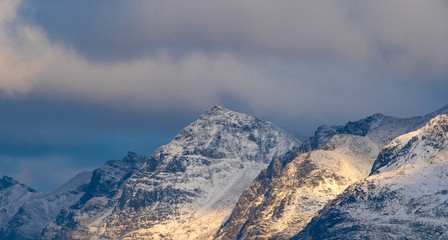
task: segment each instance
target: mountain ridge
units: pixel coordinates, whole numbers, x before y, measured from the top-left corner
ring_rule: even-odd
[[[446,113],[448,110],[448,105],[436,111],[420,117],[404,118],[398,118],[377,114],[368,117],[354,122],[349,122],[342,126],[322,126],[317,129],[314,136],[305,141],[296,151],[292,153],[290,158],[286,160],[274,159],[270,166],[272,170],[270,175],[267,171],[262,171],[260,175],[255,179],[250,188],[246,190],[240,198],[232,215],[223,227],[218,231],[218,237],[229,238],[257,239],[257,237],[266,238],[272,237],[275,239],[288,239],[295,230],[297,234],[300,230],[297,222],[292,224],[301,213],[289,216],[291,223],[287,224],[291,230],[284,229],[290,233],[284,233],[277,231],[286,225],[285,223],[278,225],[277,220],[258,221],[256,218],[264,218],[268,219],[268,216],[275,216],[274,212],[284,211],[284,206],[297,204],[290,199],[297,199],[294,190],[289,189],[287,181],[281,181],[282,176],[288,173],[282,173],[295,158],[317,151],[324,150],[335,150],[335,146],[330,143],[334,137],[347,135],[353,137],[357,136],[365,138],[369,142],[376,153],[391,140],[400,135],[417,129],[431,120],[431,118],[440,113]],[[280,193],[274,193],[276,190],[285,188],[285,192],[289,191],[288,200],[286,205],[276,205],[267,206],[266,203],[261,203],[261,199],[272,198],[274,202],[281,202]],[[377,156],[370,156],[370,166],[363,164],[364,171],[363,177],[356,179],[359,180],[368,176]],[[276,236],[266,235],[260,229],[267,229],[271,228],[270,232],[278,232]],[[306,172],[312,173],[313,167]],[[256,227],[256,230],[246,230]],[[266,211],[269,207],[272,210]],[[307,217],[313,216],[310,213]],[[300,164],[296,167],[300,168]],[[289,210],[293,212],[296,210]]]
[[[40,235],[42,231],[57,215],[61,210],[67,208],[79,199],[84,191],[84,186],[92,172],[82,172],[74,177],[61,187],[49,193],[38,192],[31,188],[8,177],[3,177],[0,181],[2,185],[0,189],[0,212],[2,212],[2,216],[0,219],[0,239],[37,239]]]
[[[111,238],[139,237],[162,238],[180,238],[184,236],[191,238],[209,235],[221,224],[222,220],[231,210],[238,196],[261,170],[265,168],[274,156],[282,155],[300,143],[295,137],[271,123],[246,114],[235,112],[219,106],[215,106],[201,115],[198,119],[180,131],[169,144],[163,146],[156,150],[134,174],[127,178],[102,211],[97,213],[92,212],[91,218],[87,221],[82,220],[83,210],[73,216],[78,219],[75,231],[63,232],[52,236],[87,239],[92,237]],[[46,236],[52,235],[50,230]],[[70,224],[70,220],[65,223]]]
[[[339,126],[320,126],[312,137],[303,142],[270,122],[216,105],[202,114],[197,119],[181,130],[170,143],[159,148],[148,158],[129,151],[122,160],[111,160],[92,172],[82,172],[62,186],[48,193],[41,193],[6,176],[0,179],[0,211],[7,213],[0,218],[0,238],[9,239],[86,239],[146,238],[161,239],[256,239],[260,237],[268,239],[320,239],[315,231],[323,231],[331,239],[330,229],[336,229],[337,235],[350,239],[351,234],[361,237],[375,237],[406,236],[392,233],[390,228],[377,227],[380,222],[371,218],[366,218],[371,225],[351,225],[354,229],[337,230],[339,224],[352,224],[355,219],[371,215],[358,210],[359,216],[351,214],[353,206],[363,206],[366,211],[380,203],[384,210],[403,209],[377,199],[394,199],[400,201],[409,209],[415,209],[414,204],[428,213],[409,213],[403,210],[402,218],[381,217],[389,227],[396,221],[403,227],[417,224],[412,217],[426,224],[422,228],[432,239],[445,236],[441,229],[448,229],[445,225],[423,220],[429,216],[440,222],[445,213],[439,216],[430,209],[443,209],[446,194],[440,183],[446,180],[441,171],[447,169],[448,145],[448,105],[430,113],[420,117],[400,118],[377,114]],[[439,184],[428,190],[426,195],[401,179],[411,179],[418,175],[417,186],[423,186],[432,182]],[[417,194],[413,198],[395,185]],[[403,229],[404,233],[424,237],[414,232]],[[380,235],[368,235],[371,230],[379,231]],[[332,223],[327,217],[340,219]],[[329,226],[328,230],[315,226]]]
[[[448,165],[448,115],[438,115],[421,128],[413,132],[398,137],[385,147],[388,157],[384,159],[384,155],[380,154],[377,160],[384,164],[374,167],[370,176],[364,180],[351,186],[318,213],[306,227],[292,239],[433,239],[444,239],[448,237],[447,233],[448,227],[446,220],[448,213],[446,206],[448,200],[446,188]]]

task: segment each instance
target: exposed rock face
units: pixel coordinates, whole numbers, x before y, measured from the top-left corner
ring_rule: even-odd
[[[262,172],[252,184],[250,188],[245,191],[239,200],[228,222],[219,230],[217,237],[224,239],[232,239],[236,238],[247,239],[265,238],[286,239],[301,230],[310,219],[310,217],[325,205],[325,201],[330,200],[343,191],[345,187],[367,176],[378,151],[394,138],[400,135],[417,129],[424,125],[434,116],[448,111],[448,106],[435,112],[422,117],[406,118],[397,118],[376,114],[355,122],[350,122],[343,126],[322,126],[317,129],[314,136],[303,143],[299,149],[283,159],[277,159],[273,161],[267,170]],[[365,161],[359,161],[353,165],[363,170],[363,175],[356,179],[352,178],[339,186],[337,191],[329,192],[327,198],[320,202],[316,201],[312,212],[309,207],[299,202],[295,196],[300,195],[302,190],[291,186],[286,176],[295,168],[303,168],[307,165],[292,164],[291,160],[298,156],[303,159],[299,155],[304,153],[308,156],[313,156],[316,162],[319,155],[310,151],[317,149],[329,153],[333,150],[335,154],[340,147],[331,142],[341,138],[358,139],[351,142],[351,151],[357,152],[357,149],[370,149],[370,154],[354,157]],[[324,169],[328,167],[328,173],[334,170],[334,160],[327,161],[333,157],[321,155],[323,161],[319,169]],[[273,213],[284,212],[286,201],[291,208],[285,216]],[[319,171],[311,171],[304,177],[308,178],[320,173]],[[339,169],[333,174],[345,176]],[[357,155],[352,152],[346,151],[348,155]],[[302,169],[295,169],[294,172],[302,172]],[[316,199],[321,197],[315,194]],[[352,157],[344,157],[349,160]],[[277,199],[275,200],[265,201],[269,199]],[[295,204],[296,209],[292,210]]]
[[[448,194],[447,189],[448,173],[448,115],[442,115],[433,119],[420,129],[397,138],[384,148],[375,163],[370,177],[349,187],[346,191],[322,210],[303,231],[298,234],[294,239],[447,239],[448,225],[447,221],[448,213]]]
[[[17,235],[15,229],[11,229],[9,222],[12,220],[19,210],[21,205],[27,200],[31,198],[35,194],[35,190],[34,190],[29,187],[19,183],[15,180],[7,176],[3,176],[0,180],[0,239],[14,239]]]
[[[390,170],[402,165],[415,163],[433,156],[448,146],[447,131],[448,131],[446,115],[439,115],[428,122],[425,126],[418,130],[403,135],[395,139],[383,149],[372,167],[372,174],[376,174],[382,172]]]
[[[226,225],[220,229],[217,235],[217,239],[288,239],[296,234],[310,221],[312,216],[330,200],[334,198],[351,184],[368,176],[372,164],[379,151],[375,143],[365,137],[350,135],[336,135],[322,149],[300,155],[287,164],[285,168],[274,178],[266,178],[267,174],[262,174],[257,178],[249,189],[244,192]],[[274,167],[275,162],[269,167]]]
[[[125,181],[109,205],[96,214],[90,215],[87,221],[81,220],[82,212],[72,218],[78,223],[74,230],[68,229],[60,235],[71,238],[87,238],[96,237],[108,239],[190,239],[211,238],[223,221],[230,213],[240,195],[250,184],[262,169],[266,168],[273,157],[282,155],[300,144],[299,140],[269,122],[244,114],[239,113],[217,106],[203,114],[199,119],[182,130],[171,143],[160,148],[147,160],[146,164]]]
[[[317,149],[328,141],[333,136],[339,134],[349,134],[361,136],[367,136],[381,147],[387,145],[390,141],[399,136],[418,129],[425,125],[431,119],[441,114],[448,114],[448,104],[442,108],[436,111],[423,116],[408,118],[398,118],[384,115],[378,113],[355,122],[349,122],[343,126],[322,126],[317,129],[314,136],[308,140],[301,146],[302,152],[305,152]]]
[[[217,106],[203,114],[200,118],[179,132],[172,142],[159,148],[148,158],[131,152],[121,160],[110,161],[96,171],[82,173],[51,193],[40,193],[6,176],[0,179],[0,239],[253,239],[371,239],[447,239],[448,191],[446,187],[448,167],[448,115],[448,106],[422,117],[397,118],[376,114],[364,119],[341,126],[325,126],[318,128],[313,137],[303,143],[271,123]]]
[[[61,210],[66,208],[78,201],[85,191],[91,172],[83,172],[73,178],[63,186],[49,193],[45,193],[37,192],[29,187],[19,183],[11,178],[4,176],[0,181],[0,239],[37,239],[40,235],[42,231],[58,214]]]
[[[112,203],[113,198],[125,180],[129,178],[133,173],[143,166],[147,158],[132,152],[128,152],[127,156],[120,160],[112,160],[107,162],[100,168],[94,170],[88,183],[85,188],[85,193],[75,202],[65,208],[47,227],[44,231],[42,239],[69,239],[74,238],[70,235],[79,229],[83,229],[83,224],[90,221],[96,217],[101,216],[104,212]]]

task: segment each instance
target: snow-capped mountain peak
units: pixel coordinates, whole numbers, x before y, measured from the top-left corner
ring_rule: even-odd
[[[27,186],[20,183],[11,177],[4,175],[0,180],[0,191],[7,188],[11,187],[15,185],[19,185],[23,188],[30,192],[35,192],[35,190]]]
[[[447,209],[448,195],[446,188],[448,165],[448,115],[441,115],[435,117],[418,130],[403,135],[395,139],[381,151],[373,167],[371,176],[347,188],[344,193],[340,195],[316,215],[303,231],[292,239],[448,239]]]
[[[446,114],[441,114],[430,120],[421,130],[421,131],[425,131],[430,132],[433,134],[443,134],[445,137],[448,131],[448,115]]]
[[[159,155],[166,152],[176,156],[187,155],[195,155],[213,159],[237,158],[243,161],[249,160],[268,164],[277,152],[278,148],[282,148],[280,152],[284,152],[291,148],[291,144],[282,145],[275,141],[279,138],[286,139],[291,143],[299,143],[300,141],[290,134],[282,130],[270,122],[262,120],[250,115],[235,112],[219,106],[215,106],[203,114],[195,121],[180,131],[171,143],[160,148],[153,155]],[[275,144],[277,148],[272,148]],[[166,163],[170,162],[165,160]]]
[[[195,121],[180,131],[170,143],[157,149],[148,159],[144,166],[126,180],[113,199],[99,215],[89,211],[89,219],[84,221],[81,216],[88,216],[81,211],[76,214],[80,226],[66,235],[59,235],[69,238],[84,236],[106,238],[124,238],[128,237],[162,239],[189,239],[209,237],[218,229],[225,217],[229,215],[239,196],[262,169],[266,168],[274,156],[281,156],[301,143],[296,138],[273,124],[250,115],[235,112],[220,106],[215,106],[203,114]]]
[[[437,153],[442,149],[448,146],[448,142],[447,138],[448,134],[448,115],[443,114],[435,117],[429,121],[421,128],[417,130],[400,136],[391,141],[380,153],[372,168],[372,174],[376,174],[380,172],[388,171],[396,168],[404,164],[412,164],[429,158]]]
[[[42,231],[58,214],[61,210],[70,206],[78,200],[83,194],[87,182],[90,178],[92,172],[82,172],[76,176],[59,188],[49,193],[37,192],[31,188],[16,181],[9,177],[3,177],[0,181],[0,239],[37,239],[40,235]]]
[[[202,114],[199,118],[180,131],[170,143],[159,148],[149,158],[130,152],[121,160],[111,160],[92,172],[83,172],[59,188],[49,193],[39,193],[7,176],[0,179],[0,239],[22,238],[29,239],[269,239],[305,239],[390,238],[416,236],[420,238],[446,238],[446,219],[448,214],[445,210],[448,195],[445,188],[448,150],[448,114],[448,105],[423,117],[399,118],[378,114],[340,126],[323,126],[318,128],[314,136],[299,147],[300,141],[271,123],[246,114],[235,112],[220,106],[215,106]]]

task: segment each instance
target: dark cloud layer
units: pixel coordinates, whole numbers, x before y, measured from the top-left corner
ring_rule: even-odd
[[[15,176],[26,183],[43,190],[51,190],[69,177],[80,171],[94,168],[102,165],[106,160],[115,159],[122,159],[128,150],[149,156],[156,148],[169,142],[179,130],[197,117],[194,112],[172,108],[166,111],[133,111],[119,106],[115,107],[81,103],[59,99],[50,99],[36,96],[19,99],[3,99],[0,103],[0,111],[3,115],[0,119],[0,159],[1,173]]]
[[[116,0],[108,1],[78,1],[69,3],[51,0],[28,3],[28,17],[36,23],[44,27],[51,39],[69,44],[88,57],[106,60],[126,59],[145,56],[163,51],[167,51],[175,55],[183,52],[202,51],[225,51],[235,53],[279,55],[292,55],[296,57],[350,61],[361,61],[382,66],[401,73],[416,72],[414,68],[418,65],[424,76],[432,75],[423,71],[431,70],[432,74],[447,71],[442,68],[448,63],[447,51],[444,47],[448,34],[448,27],[443,23],[447,21],[448,4],[443,1],[367,1],[359,2],[347,0],[333,1],[243,1],[216,1],[210,2],[205,0],[187,1],[146,1],[140,0],[130,3]]]
[[[267,119],[298,135],[310,135],[320,124],[340,124],[379,112],[404,117],[425,114],[448,103],[448,26],[448,5],[443,1],[394,0],[356,1],[349,0],[299,1],[220,1],[195,0],[191,1],[109,1],[3,0],[0,4],[0,154],[1,173],[11,175],[34,187],[49,190],[81,169],[90,169],[109,159],[120,158],[129,150],[148,155],[156,148],[166,143],[182,128],[211,106],[218,104]]]

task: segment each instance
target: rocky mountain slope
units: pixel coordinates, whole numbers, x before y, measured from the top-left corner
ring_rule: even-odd
[[[441,114],[448,114],[448,104],[440,109],[431,113],[422,116],[407,118],[399,118],[388,116],[378,113],[355,122],[349,122],[342,126],[329,126],[325,125],[320,127],[316,130],[315,135],[303,143],[301,147],[302,152],[318,149],[321,145],[326,143],[333,136],[339,134],[349,134],[368,137],[380,147],[387,145],[390,141],[399,136],[418,129],[425,125],[431,119]]]
[[[287,239],[300,231],[317,211],[325,206],[326,201],[333,199],[349,185],[368,176],[373,162],[380,149],[391,140],[400,135],[417,129],[424,125],[433,117],[439,114],[448,112],[448,105],[439,110],[421,117],[405,118],[398,118],[376,114],[355,122],[350,122],[343,126],[322,126],[317,129],[315,135],[305,142],[299,149],[283,159],[277,159],[263,172],[255,179],[250,188],[245,191],[239,200],[228,222],[219,230],[217,237],[224,239],[255,239],[260,238]],[[321,180],[319,184],[306,186],[306,185],[295,186],[291,182],[317,178]],[[336,183],[337,187],[325,176],[329,173],[343,180]],[[351,171],[358,177],[352,177],[351,173],[343,172],[343,168],[347,165],[347,161],[355,170]],[[307,158],[313,166],[301,164]],[[330,188],[326,195],[322,193],[322,189]],[[350,161],[350,159],[357,159],[362,161]],[[300,172],[299,177],[290,177],[295,176]],[[335,159],[344,159],[339,162]],[[342,150],[344,154],[340,154]]]
[[[92,172],[81,173],[66,184],[50,193],[40,193],[8,177],[0,178],[0,239],[290,239],[435,239],[446,239],[448,194],[446,189],[448,146],[448,106],[422,117],[398,118],[378,114],[340,126],[322,126],[317,129],[314,136],[303,143],[271,123],[217,106],[206,112],[176,135],[172,142],[159,148],[149,158],[130,152],[124,159],[110,161]]]
[[[395,139],[383,149],[375,162],[371,176],[360,182],[351,186],[341,195],[322,210],[303,231],[298,234],[294,239],[444,239],[448,238],[448,225],[447,221],[448,213],[448,192],[446,183],[448,179],[448,115],[440,115],[428,122],[425,126],[418,130],[401,136]]]
[[[326,144],[324,148],[300,155],[287,164],[280,174],[268,185],[263,185],[263,175],[259,176],[255,182],[241,197],[229,220],[217,235],[217,239],[288,239],[299,232],[309,221],[314,214],[323,207],[329,200],[333,199],[351,184],[368,176],[372,165],[379,151],[376,145],[369,138],[351,135],[336,135]]]
[[[209,238],[215,233],[223,221],[230,213],[238,198],[262,169],[266,168],[273,157],[282,155],[300,144],[299,140],[269,122],[244,114],[239,113],[217,106],[201,115],[199,119],[180,131],[171,143],[160,148],[147,160],[146,164],[125,181],[113,198],[112,204],[84,219],[85,212],[81,211],[76,215],[70,217],[77,223],[73,229],[64,228],[55,236],[67,238],[86,239],[94,238],[119,239],[191,239]]]
[[[69,239],[72,238],[64,234],[68,231],[72,232],[75,229],[81,227],[81,223],[90,222],[99,213],[101,213],[107,209],[113,203],[112,200],[118,190],[122,185],[124,181],[130,177],[135,172],[143,166],[147,159],[146,157],[132,152],[128,152],[127,156],[120,160],[112,160],[107,162],[101,167],[93,171],[90,180],[86,186],[86,191],[79,200],[61,211],[57,218],[48,225],[44,231],[42,238],[45,239]]]
[[[76,176],[59,188],[49,193],[37,192],[29,187],[19,183],[13,179],[5,176],[0,181],[0,239],[37,239],[40,235],[42,231],[50,222],[54,220],[61,210],[67,208],[79,200],[84,193],[92,172],[82,172]]]

